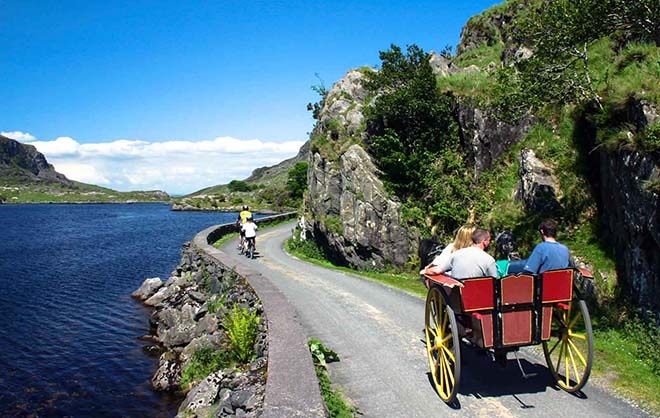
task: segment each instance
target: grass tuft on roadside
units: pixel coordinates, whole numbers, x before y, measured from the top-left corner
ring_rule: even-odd
[[[329,418],[352,418],[359,414],[356,408],[348,404],[341,392],[337,388],[333,386],[330,380],[327,369],[327,363],[339,361],[339,357],[336,352],[326,347],[318,339],[310,339],[307,343],[313,359],[316,374],[319,383],[321,394],[329,414]]]

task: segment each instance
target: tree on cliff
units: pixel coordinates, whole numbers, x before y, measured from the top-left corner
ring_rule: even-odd
[[[504,96],[498,103],[504,106],[519,105],[518,109],[502,109],[504,114],[508,110],[524,111],[528,106],[537,107],[549,102],[558,104],[592,102],[601,107],[601,98],[595,86],[597,82],[589,55],[589,48],[597,41],[609,35],[619,46],[632,42],[653,42],[660,45],[660,3],[656,0],[559,0],[537,2],[517,27],[518,42],[532,46],[534,52],[530,59],[519,61],[516,72],[507,67],[499,71],[500,84],[506,91],[499,92]]]
[[[290,192],[293,199],[298,199],[302,198],[303,194],[307,188],[307,179],[308,163],[304,161],[300,161],[295,164],[294,167],[289,170],[286,185],[287,190]]]
[[[368,150],[384,173],[385,183],[398,197],[435,218],[438,222],[451,228],[466,219],[469,188],[465,181],[467,172],[459,147],[458,126],[452,114],[452,102],[450,97],[439,92],[429,60],[431,56],[415,45],[408,45],[405,55],[400,47],[392,45],[389,51],[380,51],[382,66],[380,70],[367,73],[365,86],[376,98],[370,107],[366,109]]]

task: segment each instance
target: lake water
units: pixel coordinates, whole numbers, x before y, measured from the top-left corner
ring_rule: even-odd
[[[148,309],[129,295],[148,277],[167,278],[179,261],[182,244],[208,226],[234,221],[236,213],[172,212],[166,204],[121,204],[75,205],[58,204],[54,205],[0,205],[0,417],[53,416],[94,417],[167,417],[175,415],[180,400],[151,390],[150,380],[157,367],[157,358],[147,356],[142,350],[146,343],[138,338],[148,334]]]

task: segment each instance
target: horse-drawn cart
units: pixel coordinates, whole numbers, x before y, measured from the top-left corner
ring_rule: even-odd
[[[590,373],[593,357],[593,337],[590,319],[586,304],[576,285],[576,279],[580,276],[591,279],[591,275],[583,269],[564,269],[545,272],[539,275],[520,274],[506,276],[500,279],[485,277],[457,280],[444,275],[424,275],[428,290],[425,317],[425,330],[428,360],[436,390],[441,398],[449,404],[455,400],[461,377],[461,341],[492,352],[496,359],[506,359],[507,352],[516,352],[520,347],[542,344],[548,367],[559,387],[569,392],[577,392],[585,385]]]

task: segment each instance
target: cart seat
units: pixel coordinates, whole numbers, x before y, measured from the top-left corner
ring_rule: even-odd
[[[573,296],[573,283],[574,269],[560,269],[558,270],[550,270],[543,273],[540,276],[542,287],[542,292],[541,339],[545,341],[549,340],[551,336],[552,310],[554,305],[562,306],[569,302]]]
[[[534,309],[535,279],[534,275],[524,274],[504,276],[499,282],[500,288],[501,334],[502,346],[509,346],[533,343],[533,323],[536,315]]]

